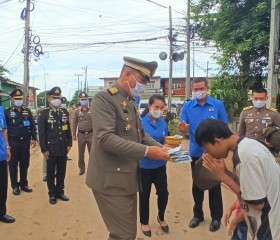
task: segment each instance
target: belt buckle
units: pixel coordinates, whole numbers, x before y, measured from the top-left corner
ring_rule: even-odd
[[[83,133],[87,134],[90,133],[86,131]]]

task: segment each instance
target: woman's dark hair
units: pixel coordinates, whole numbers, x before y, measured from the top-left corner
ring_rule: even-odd
[[[144,110],[141,115],[142,119],[149,111],[149,107],[148,106],[153,104],[155,101],[156,100],[161,100],[165,105],[165,99],[162,95],[156,94],[152,95],[149,99],[149,100],[148,104]]]
[[[201,146],[208,143],[214,144],[216,138],[221,139],[228,139],[229,137],[233,135],[233,134],[226,124],[220,120],[214,119],[208,119],[201,122],[196,130],[195,135],[195,139],[198,145]]]

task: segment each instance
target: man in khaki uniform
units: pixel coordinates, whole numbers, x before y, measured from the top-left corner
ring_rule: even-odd
[[[252,101],[254,106],[245,107],[241,113],[240,117],[239,134],[259,141],[265,144],[269,147],[273,147],[269,143],[265,142],[265,136],[262,130],[269,125],[273,125],[280,128],[280,116],[277,112],[277,109],[271,108],[266,107],[267,94],[267,90],[263,89],[257,89],[252,91]]]
[[[125,62],[121,72],[120,76],[113,86],[106,90],[97,94],[94,98],[91,105],[93,128],[92,150],[90,155],[87,173],[86,183],[92,190],[102,216],[107,228],[110,233],[108,239],[113,240],[121,239],[124,240],[130,240],[135,239],[137,228],[136,224],[137,212],[137,193],[139,189],[139,161],[142,157],[147,156],[153,159],[170,160],[170,157],[166,150],[157,142],[144,132],[137,110],[133,102],[133,97],[142,95],[147,83],[153,75],[157,67],[157,62],[148,62],[133,58],[128,57],[124,57]]]
[[[77,140],[78,137],[78,148],[79,154],[78,159],[79,175],[83,175],[85,172],[85,163],[84,156],[86,144],[89,154],[90,154],[91,147],[92,141],[92,123],[91,112],[89,108],[88,94],[84,92],[79,93],[80,103],[80,108],[75,111],[75,116],[73,120],[73,140]]]

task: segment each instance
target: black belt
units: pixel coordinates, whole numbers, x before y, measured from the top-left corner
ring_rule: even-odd
[[[88,134],[92,132],[93,132],[93,130],[85,131],[79,130],[77,131],[83,134]]]

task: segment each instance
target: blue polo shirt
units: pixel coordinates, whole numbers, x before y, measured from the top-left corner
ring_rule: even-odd
[[[8,128],[7,127],[5,117],[4,111],[2,107],[0,105],[0,161],[6,161],[6,156],[7,152],[5,138],[4,140],[3,134],[3,130]]]
[[[226,111],[223,102],[214,98],[208,96],[205,103],[202,107],[197,100],[198,99],[194,99],[185,103],[182,108],[181,112],[180,121],[184,121],[189,124],[190,128],[189,132],[190,140],[190,156],[200,158],[203,152],[205,150],[197,144],[195,140],[195,132],[200,122],[206,119],[212,118],[213,119],[219,119],[225,123],[228,124],[228,119]]]
[[[153,139],[162,144],[164,144],[164,138],[168,133],[168,128],[166,123],[164,119],[160,117],[161,118],[156,119],[156,123],[154,124],[149,114],[146,114],[142,119],[142,125],[146,133],[148,133]],[[155,169],[166,165],[166,161],[162,160],[154,160],[147,157],[145,157],[141,159],[140,164],[140,168],[147,169]]]

